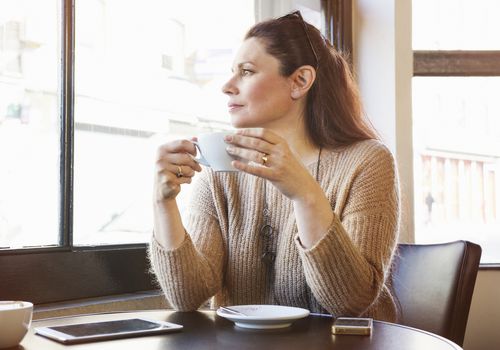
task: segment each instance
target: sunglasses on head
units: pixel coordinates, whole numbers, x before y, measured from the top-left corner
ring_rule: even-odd
[[[295,11],[290,13],[279,18],[278,19],[278,20],[289,19],[299,19],[300,22],[307,38],[309,44],[316,60],[316,69],[318,69],[319,65],[319,58],[317,54],[308,32],[306,23],[303,18],[300,12],[301,11]]]

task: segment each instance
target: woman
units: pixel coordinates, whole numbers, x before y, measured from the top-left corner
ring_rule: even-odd
[[[330,313],[336,316],[367,316],[389,321],[396,320],[396,307],[387,280],[398,236],[399,210],[399,191],[396,168],[391,153],[378,141],[375,133],[363,118],[357,91],[346,62],[314,27],[304,22],[299,12],[257,24],[249,30],[233,64],[231,77],[222,88],[228,98],[232,125],[238,130],[226,138],[229,153],[244,159],[233,163],[240,173],[216,173],[207,168],[196,177],[185,229],[175,201],[181,184],[190,183],[195,173],[203,170],[192,158],[196,153],[193,143],[187,140],[175,141],[161,146],[158,153],[155,189],[155,229],[150,251],[152,265],[162,289],[173,307],[180,310],[195,310],[211,297],[213,306],[245,304],[276,304],[303,307],[315,312]]]

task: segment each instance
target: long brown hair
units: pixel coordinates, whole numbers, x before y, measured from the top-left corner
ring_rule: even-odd
[[[280,61],[280,75],[289,76],[300,66],[309,65],[316,68],[316,80],[308,93],[305,113],[307,130],[312,140],[317,146],[331,148],[353,144],[358,141],[369,139],[378,139],[377,133],[364,115],[358,89],[347,61],[315,27],[303,21],[301,17],[288,15],[280,18],[257,23],[245,34],[245,39],[254,38],[260,39],[265,46],[267,52]]]

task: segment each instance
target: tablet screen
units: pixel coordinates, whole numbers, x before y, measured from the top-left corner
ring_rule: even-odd
[[[62,326],[49,327],[55,330],[76,337],[88,336],[100,334],[105,334],[124,333],[133,332],[141,330],[146,330],[159,329],[164,327],[160,324],[140,319],[128,319],[126,320],[122,320],[101,322]]]
[[[36,334],[64,343],[74,343],[121,338],[170,332],[182,329],[184,326],[168,322],[133,318],[131,319],[86,323],[67,325],[44,327],[35,328]]]

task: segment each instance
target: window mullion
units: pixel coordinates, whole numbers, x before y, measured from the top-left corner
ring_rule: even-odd
[[[500,76],[500,51],[465,51],[463,50],[449,51],[428,50],[430,51],[414,51],[414,76]]]
[[[60,145],[61,149],[60,158],[60,186],[61,190],[60,231],[60,245],[68,247],[71,247],[73,243],[72,230],[73,210],[73,181],[74,115],[74,41],[74,0],[62,0],[62,37],[61,54],[60,77],[60,104],[61,134]]]

